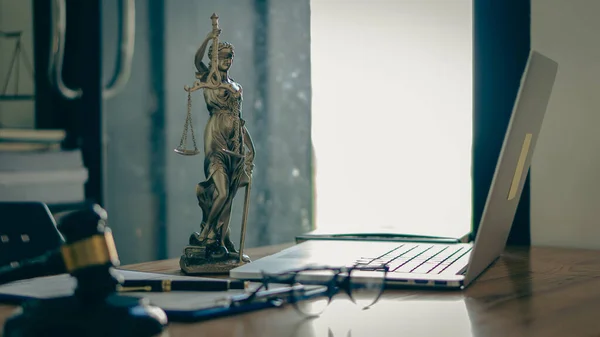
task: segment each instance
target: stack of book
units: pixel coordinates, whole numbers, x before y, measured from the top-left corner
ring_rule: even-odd
[[[64,130],[48,130],[26,129],[14,129],[0,128],[0,152],[20,152],[43,151],[59,151],[61,143],[65,138],[66,134]]]
[[[61,144],[65,137],[65,132],[60,130],[4,129],[0,128],[0,201],[40,201],[50,205],[77,203],[85,201],[84,185],[88,178],[88,172],[83,163],[82,155],[80,150],[61,150]]]

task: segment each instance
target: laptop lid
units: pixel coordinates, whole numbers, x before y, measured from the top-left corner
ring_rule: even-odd
[[[523,186],[530,166],[531,160],[554,83],[558,67],[557,63],[536,51],[531,51],[522,77],[519,91],[517,95],[505,137],[488,195],[471,255],[464,283],[468,284],[486,269],[504,250],[520,198]]]

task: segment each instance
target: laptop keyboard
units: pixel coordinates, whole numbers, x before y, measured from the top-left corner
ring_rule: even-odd
[[[375,266],[379,265],[388,264],[390,272],[401,273],[411,273],[428,274],[433,273],[437,274],[441,273],[462,257],[471,251],[471,247],[454,245],[437,245],[415,244],[404,244],[380,256],[374,257],[363,257],[355,263],[368,266],[371,265]]]

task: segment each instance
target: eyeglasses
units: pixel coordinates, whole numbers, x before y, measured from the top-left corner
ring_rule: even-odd
[[[367,309],[376,303],[383,293],[386,275],[390,269],[387,265],[357,265],[350,267],[331,268],[327,267],[311,267],[288,271],[278,274],[268,274],[263,272],[259,286],[251,292],[240,297],[231,298],[229,305],[242,305],[259,301],[270,301],[276,306],[282,304],[281,295],[287,295],[287,301],[291,303],[298,312],[308,317],[315,317],[323,313],[335,296],[341,290],[349,296],[351,301],[363,309]],[[291,285],[291,287],[272,286],[276,284],[282,284]]]

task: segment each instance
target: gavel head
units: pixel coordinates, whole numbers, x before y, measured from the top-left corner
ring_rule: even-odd
[[[77,279],[77,287],[74,295],[88,299],[97,298],[102,298],[115,291],[115,287],[119,282],[112,268],[120,264],[111,230],[106,224],[107,216],[106,211],[98,205],[90,205],[83,209],[70,213],[62,218],[58,228],[65,238],[66,243],[61,248],[61,253],[65,265],[66,271]]]

